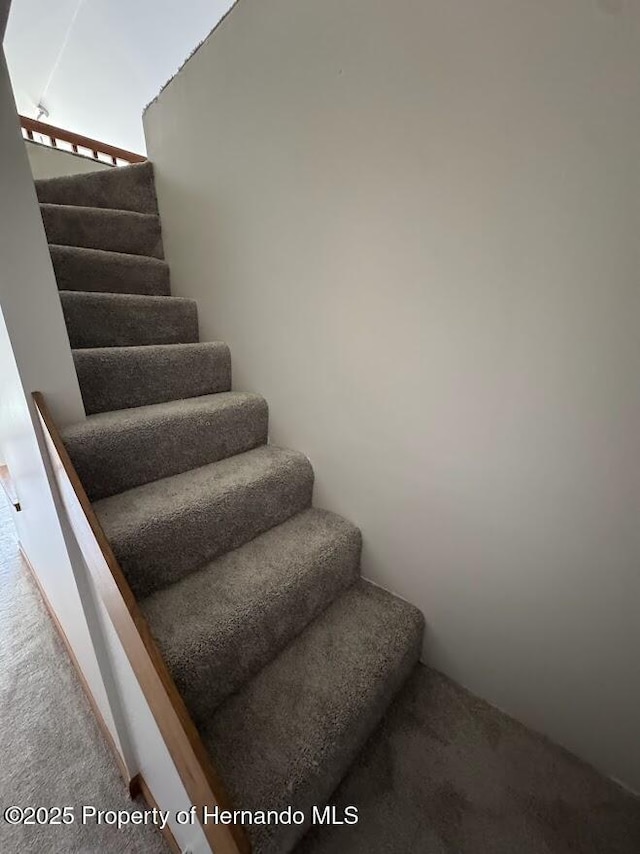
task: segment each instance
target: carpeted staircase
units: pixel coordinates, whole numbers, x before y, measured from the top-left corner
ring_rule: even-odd
[[[165,261],[151,163],[35,182],[88,419],[64,431],[65,443],[100,521],[237,809],[281,809],[289,805],[307,812],[326,802],[419,658],[424,620],[417,609],[359,578],[360,533],[348,520],[312,506],[313,469],[304,454],[268,444],[268,406],[260,395],[231,391],[230,352],[224,343],[199,343],[197,308],[192,300],[170,296],[169,271]],[[270,825],[247,828],[255,852],[287,852],[293,848],[307,826]]]

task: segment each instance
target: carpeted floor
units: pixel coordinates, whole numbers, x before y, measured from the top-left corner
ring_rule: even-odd
[[[439,674],[419,666],[331,800],[340,815],[345,805],[357,805],[360,817],[358,825],[315,829],[299,844],[295,854],[555,854],[638,854],[640,850],[640,802],[571,756],[469,694]],[[133,809],[73,671],[19,555],[9,506],[0,498],[0,756],[0,804],[95,804],[100,808]],[[121,832],[107,827],[14,828],[0,822],[0,851],[15,854],[34,852],[166,852],[162,837],[153,829],[140,827]]]
[[[92,804],[101,809],[144,809],[147,805],[131,801],[111,755],[96,724],[66,652],[53,627],[19,553],[12,518],[13,511],[1,494],[0,502],[0,807],[3,811],[7,806],[75,806],[77,815],[80,806]],[[168,850],[159,832],[151,827],[136,827],[120,831],[108,825],[39,827],[10,826],[0,818],[0,851],[4,854],[68,854],[96,852],[131,852],[135,854],[159,854]]]
[[[316,828],[299,845],[295,854],[372,854],[376,852],[394,854],[638,854],[640,850],[640,802],[575,758],[441,676],[420,665],[388,712],[380,728],[366,746],[331,801],[340,814],[348,804],[359,806],[360,823],[352,827]]]

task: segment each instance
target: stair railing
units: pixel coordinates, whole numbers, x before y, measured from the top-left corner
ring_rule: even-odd
[[[40,135],[43,144],[53,148],[59,148],[58,142],[69,144],[69,149],[60,147],[60,150],[68,151],[112,166],[145,162],[146,158],[142,155],[101,142],[97,140],[20,115],[20,121],[24,138],[29,141],[39,142],[34,135]]]

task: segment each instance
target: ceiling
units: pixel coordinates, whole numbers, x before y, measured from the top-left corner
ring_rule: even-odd
[[[37,118],[37,105],[42,102],[49,114],[43,121],[135,152],[146,153],[141,119],[143,109],[233,4],[232,0],[79,0],[13,0],[4,45],[19,113]]]

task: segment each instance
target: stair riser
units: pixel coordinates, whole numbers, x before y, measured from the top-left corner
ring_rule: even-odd
[[[198,341],[197,305],[193,301],[171,298],[157,298],[152,302],[147,300],[97,294],[86,295],[72,292],[60,292],[61,299],[71,347],[75,349],[99,347],[111,347],[159,344],[194,343]]]
[[[166,347],[148,347],[112,349],[75,350],[73,356],[85,407],[87,414],[123,409],[226,391],[231,389],[231,361],[229,348],[221,342],[182,348]]]
[[[148,162],[125,167],[119,167],[90,174],[74,175],[35,181],[37,195],[40,202],[67,205],[107,208],[153,214],[158,212],[152,164]]]
[[[73,463],[89,497],[93,501],[119,493],[143,484],[196,468],[252,449],[267,442],[268,410],[265,400],[256,397],[239,406],[227,409],[213,416],[205,411],[186,418],[172,418],[159,425],[131,426],[109,431],[94,429],[89,435],[85,432],[72,438],[63,437]]]
[[[48,241],[51,244],[91,248],[163,259],[163,252],[159,217],[156,216],[116,210],[104,210],[78,207],[41,204],[40,208]]]
[[[293,584],[282,589],[279,595],[264,603],[259,612],[248,615],[222,643],[218,636],[214,646],[203,645],[193,652],[188,668],[175,668],[173,674],[177,685],[197,725],[205,726],[213,713],[225,699],[240,688],[266,665],[341,593],[354,583],[358,576],[361,547],[360,533],[355,528],[349,536],[334,540],[329,550],[314,556]],[[206,683],[208,691],[201,691]]]
[[[236,484],[221,497],[205,497],[195,506],[150,520],[143,528],[124,534],[110,532],[108,521],[99,503],[95,505],[98,516],[135,594],[141,598],[173,583],[219,556],[242,545],[262,533],[310,506],[313,486],[313,472],[307,461],[305,465],[297,464],[273,471],[256,482]]]
[[[141,256],[107,252],[103,250],[85,250],[77,248],[51,245],[50,252],[59,290],[157,295],[170,295],[170,282],[168,265],[162,261]]]

